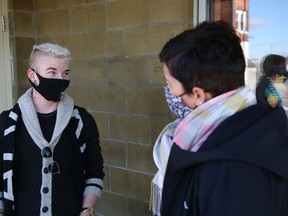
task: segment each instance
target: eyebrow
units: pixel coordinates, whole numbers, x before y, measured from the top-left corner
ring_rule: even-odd
[[[55,70],[56,71],[58,69],[51,67],[50,67],[46,69],[46,71],[49,70]]]
[[[46,71],[50,70],[54,70],[57,71],[57,69],[53,67],[50,67],[46,69]],[[70,72],[70,69],[67,69],[63,72]]]

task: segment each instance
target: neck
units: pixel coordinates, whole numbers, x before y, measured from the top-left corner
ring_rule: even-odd
[[[33,88],[32,99],[35,106],[36,111],[39,113],[44,113],[42,114],[49,113],[50,113],[56,110],[58,105],[58,102],[50,101],[46,100],[41,94],[34,89]]]

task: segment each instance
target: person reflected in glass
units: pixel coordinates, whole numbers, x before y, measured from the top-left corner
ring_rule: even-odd
[[[288,77],[288,73],[286,67],[286,58],[280,55],[272,54],[270,54],[265,57],[263,61],[262,66],[263,73],[257,86],[256,91],[257,100],[259,101],[263,101],[267,103],[273,107],[280,106],[282,106],[283,94],[284,94],[286,90],[287,89],[283,86]]]

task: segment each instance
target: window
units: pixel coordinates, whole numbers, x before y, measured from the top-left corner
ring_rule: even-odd
[[[212,21],[223,20],[232,24],[237,31],[242,42],[242,46],[246,60],[246,64],[245,81],[248,86],[255,91],[258,96],[259,92],[259,87],[261,83],[261,80],[278,80],[277,82],[272,83],[274,90],[277,89],[277,100],[282,102],[283,107],[288,111],[288,73],[287,69],[288,57],[288,49],[287,28],[285,28],[285,23],[288,18],[287,7],[288,9],[288,0],[275,0],[277,1],[266,0],[207,0],[207,19]],[[274,71],[273,74],[277,73],[277,76],[267,73],[265,61],[269,63],[269,68]],[[276,68],[280,67],[281,71],[280,75],[273,70]],[[267,92],[267,87],[264,86],[263,91]],[[279,85],[279,80],[281,81],[281,85]],[[284,79],[282,76],[284,73]]]
[[[236,29],[241,33],[243,33],[247,32],[247,22],[246,13],[247,15],[246,11],[240,10],[236,10]]]

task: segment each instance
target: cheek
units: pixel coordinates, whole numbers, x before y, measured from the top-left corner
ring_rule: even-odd
[[[189,103],[187,103],[191,101],[187,100],[188,99],[184,96],[181,97],[181,102],[186,106],[190,107],[191,108],[189,105]]]
[[[177,91],[173,85],[171,83],[167,82],[167,86],[169,91],[171,95],[176,96],[177,96]]]
[[[175,83],[171,83],[167,84],[169,91],[171,95],[178,96],[184,93],[185,91],[181,84],[176,82],[177,83],[173,82]]]
[[[181,98],[182,103],[187,106],[191,108],[191,109],[195,109],[196,107],[196,101],[194,97],[192,96],[194,95],[192,95],[186,94],[188,95],[183,95]]]

